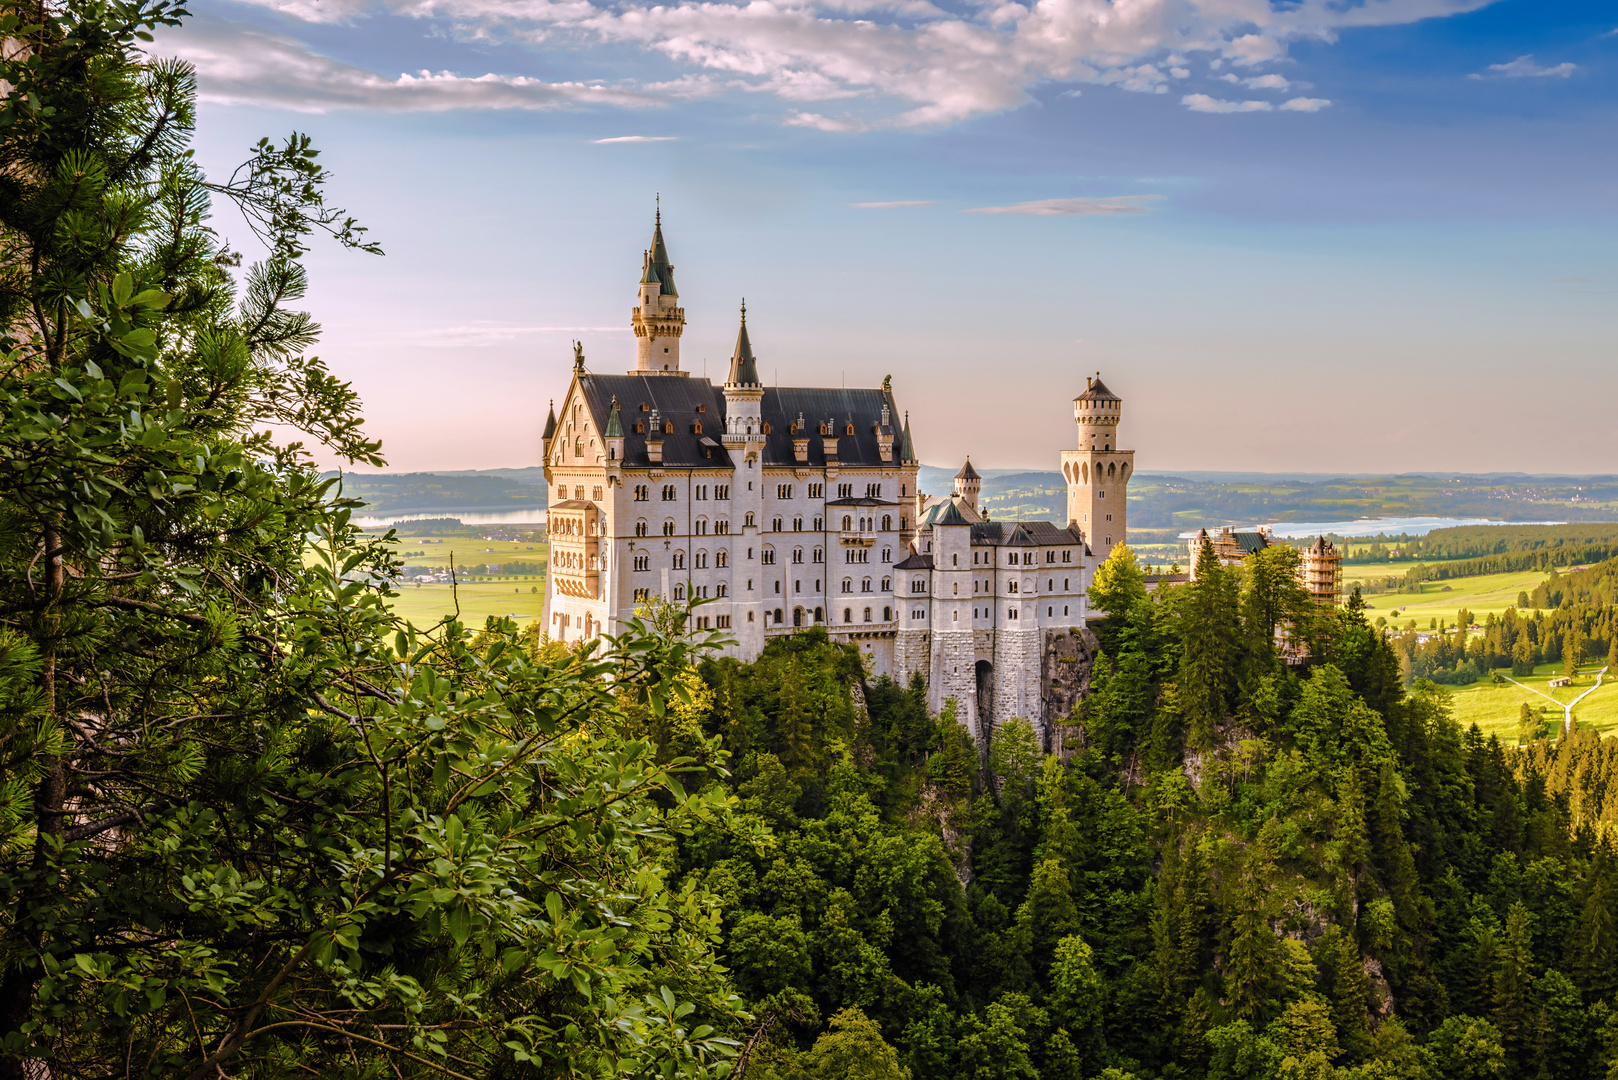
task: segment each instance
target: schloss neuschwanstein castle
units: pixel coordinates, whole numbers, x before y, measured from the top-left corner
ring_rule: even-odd
[[[544,619],[552,637],[565,640],[616,632],[648,598],[713,600],[695,609],[696,627],[726,629],[738,642],[729,652],[744,660],[758,656],[767,639],[815,625],[861,649],[871,673],[907,682],[914,671],[924,674],[934,710],[951,697],[980,741],[1009,717],[1023,717],[1048,730],[1045,699],[1053,642],[1086,624],[1086,590],[1096,566],[1126,534],[1126,489],[1134,453],[1116,446],[1122,402],[1096,377],[1074,401],[1078,448],[1060,454],[1067,485],[1067,523],[991,521],[978,509],[979,477],[967,461],[947,498],[926,497],[917,489],[918,455],[888,379],[872,389],[768,387],[761,384],[744,308],[728,376],[721,387],[681,369],[680,344],[685,321],[658,216],[631,317],[637,348],[635,369],[625,374],[597,374],[577,347],[573,375],[561,405],[547,419],[542,447],[549,497],[550,565]]]

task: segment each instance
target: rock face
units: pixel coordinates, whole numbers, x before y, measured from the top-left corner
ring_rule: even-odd
[[[1063,723],[1077,708],[1090,687],[1094,658],[1100,642],[1089,628],[1051,631],[1046,632],[1041,657],[1041,703],[1049,751],[1067,757],[1081,744],[1082,732]]]

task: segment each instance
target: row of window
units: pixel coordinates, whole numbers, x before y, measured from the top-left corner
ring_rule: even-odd
[[[989,608],[983,608],[980,615],[978,608],[973,608],[973,618],[987,618],[991,613]],[[1007,620],[1019,620],[1018,608],[1007,608]],[[1054,605],[1047,607],[1047,616],[1054,619]],[[1064,606],[1063,611],[1064,617],[1069,616],[1069,606]]]
[[[730,485],[711,485],[711,499],[719,501],[728,501],[730,494]],[[676,501],[678,497],[678,485],[665,483],[660,490],[660,496],[663,501]],[[633,487],[633,501],[650,501],[650,485],[638,484]],[[824,499],[824,483],[811,483],[806,485],[807,497],[811,499]],[[783,500],[794,499],[795,484],[778,484],[777,498]],[[865,498],[882,498],[882,485],[879,481],[865,485]],[[837,497],[843,499],[853,498],[855,485],[851,482],[837,485]],[[696,501],[707,501],[710,497],[710,485],[701,484],[694,487],[693,496]],[[574,488],[575,498],[582,499],[584,487],[580,485]],[[602,489],[598,486],[593,488],[595,501],[601,501]],[[565,499],[566,486],[560,489]],[[901,497],[906,487],[901,484]]]
[[[581,501],[585,500],[585,485],[574,485],[572,489],[572,498]],[[603,489],[600,485],[596,485],[591,488],[592,493],[591,497],[593,501],[600,502],[603,498]],[[568,488],[566,484],[558,486],[558,493],[563,500],[568,499]]]

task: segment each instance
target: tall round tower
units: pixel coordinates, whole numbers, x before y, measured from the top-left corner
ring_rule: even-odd
[[[1087,389],[1074,400],[1074,415],[1077,428],[1078,450],[1062,452],[1062,469],[1067,485],[1067,514],[1069,522],[1080,526],[1094,555],[1104,558],[1114,545],[1127,541],[1127,482],[1133,471],[1133,451],[1118,448],[1117,429],[1121,420],[1121,399],[1107,388],[1098,374],[1087,380]]]

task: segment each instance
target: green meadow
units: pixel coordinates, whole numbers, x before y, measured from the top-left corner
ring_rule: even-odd
[[[1420,592],[1383,593],[1364,597],[1368,605],[1367,616],[1373,623],[1379,615],[1401,626],[1409,619],[1416,619],[1417,629],[1426,629],[1435,617],[1453,626],[1458,612],[1462,608],[1470,609],[1476,622],[1489,612],[1497,614],[1516,605],[1519,593],[1532,591],[1547,576],[1541,571],[1521,571],[1423,583]],[[1351,591],[1356,580],[1375,579],[1389,576],[1387,566],[1344,567],[1344,592]]]
[[[1563,718],[1562,710],[1537,694],[1508,682],[1497,685],[1487,678],[1469,686],[1449,688],[1454,716],[1464,727],[1476,723],[1484,733],[1498,735],[1507,746],[1517,744],[1520,707],[1525,701],[1537,712],[1542,705],[1546,709],[1542,734],[1553,739],[1558,735]],[[1575,710],[1575,722],[1582,727],[1591,727],[1605,735],[1618,729],[1618,681],[1610,671],[1602,682]],[[1570,687],[1550,689],[1546,680],[1562,673],[1560,665],[1540,665],[1533,676],[1517,679],[1565,704],[1592,688],[1602,664],[1583,665]]]
[[[447,584],[399,585],[399,596],[393,602],[394,609],[419,626],[426,626],[456,613],[458,604],[461,621],[472,627],[480,627],[488,616],[509,616],[522,623],[541,617],[544,597],[544,582],[542,577],[509,582],[485,579],[453,586]]]

